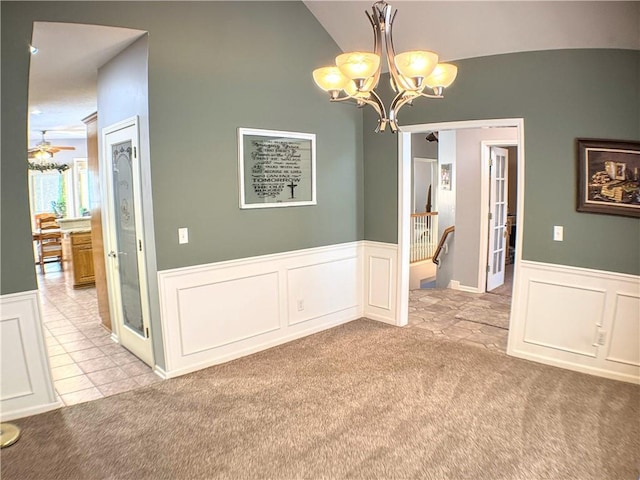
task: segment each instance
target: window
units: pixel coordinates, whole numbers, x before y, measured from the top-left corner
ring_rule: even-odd
[[[87,158],[76,158],[73,162],[73,167],[62,173],[52,170],[42,172],[34,170],[29,170],[29,180],[30,202],[32,216],[39,213],[51,212],[62,218],[88,216],[90,211],[87,162]]]
[[[90,214],[89,185],[88,170],[86,158],[75,158],[73,166],[73,178],[74,200],[74,216],[78,217],[91,215]]]

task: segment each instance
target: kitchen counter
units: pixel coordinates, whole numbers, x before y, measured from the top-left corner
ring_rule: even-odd
[[[63,233],[70,232],[78,233],[91,232],[91,217],[71,217],[69,218],[62,218],[57,220],[61,230]]]

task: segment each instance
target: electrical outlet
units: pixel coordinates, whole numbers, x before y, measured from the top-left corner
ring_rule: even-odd
[[[304,309],[304,300],[298,300],[297,303],[297,310],[299,311],[303,311]]]
[[[563,241],[563,226],[554,226],[553,233],[553,240],[556,241]]]
[[[606,344],[606,340],[607,332],[602,330],[598,330],[597,337],[597,342],[596,340],[597,345],[602,346],[603,346]]]
[[[188,234],[188,228],[184,227],[178,229],[178,236],[179,244],[184,244],[189,243]]]

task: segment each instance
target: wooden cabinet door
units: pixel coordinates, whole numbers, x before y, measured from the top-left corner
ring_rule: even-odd
[[[81,284],[94,283],[94,277],[93,254],[91,245],[81,245],[74,248],[74,252],[73,256],[74,262],[74,271],[75,283],[79,285]]]

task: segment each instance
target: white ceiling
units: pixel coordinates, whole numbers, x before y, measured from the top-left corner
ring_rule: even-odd
[[[391,2],[398,11],[394,24],[394,41],[397,52],[412,49],[426,49],[436,51],[444,61],[514,52],[571,48],[607,48],[640,49],[640,2],[547,1],[540,2],[500,1],[495,2],[473,1],[405,1]],[[40,139],[40,130],[48,130],[47,138],[84,138],[84,125],[80,120],[96,110],[96,89],[97,69],[146,32],[128,29],[74,24],[36,22],[32,44],[39,48],[39,53],[31,58],[29,101],[30,112],[37,108],[43,114],[30,116],[30,136],[32,143]],[[372,1],[335,1],[305,0],[305,4],[343,51],[372,49],[372,30],[364,12],[371,9]]]
[[[397,9],[393,33],[395,52],[419,49],[436,51],[442,60],[447,61],[513,52],[575,48],[607,48],[640,49],[640,2],[522,1],[390,1],[391,5]],[[305,0],[305,4],[321,23],[343,51],[372,50],[372,29],[364,12],[371,9],[372,1],[331,1]]]
[[[32,45],[38,48],[38,53],[31,56],[29,84],[29,130],[31,143],[40,140],[42,129],[47,131],[46,139],[61,138],[84,138],[85,129],[81,119],[97,110],[97,70],[108,61],[146,32],[136,30],[89,25],[46,22],[35,22],[32,40]],[[32,113],[37,110],[43,113],[38,115]]]

